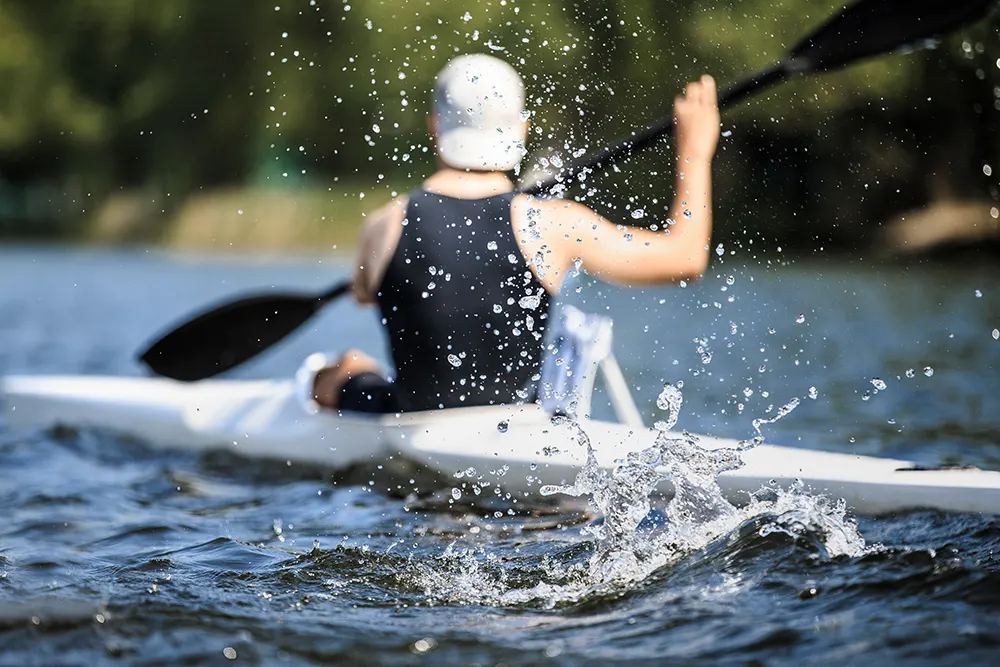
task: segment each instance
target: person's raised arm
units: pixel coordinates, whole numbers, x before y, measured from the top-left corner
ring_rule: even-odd
[[[578,258],[588,272],[603,280],[630,285],[659,284],[698,278],[707,269],[712,225],[711,182],[711,164],[719,138],[720,124],[715,81],[706,74],[699,81],[688,84],[684,95],[676,98],[674,103],[676,122],[676,168],[673,204],[666,219],[659,221],[657,231],[613,224],[581,204],[556,201],[545,203],[547,225],[553,263],[565,267]]]

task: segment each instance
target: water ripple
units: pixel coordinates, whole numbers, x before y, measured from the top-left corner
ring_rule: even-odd
[[[222,650],[234,649],[238,663],[326,665],[466,665],[747,664],[794,665],[994,663],[1000,631],[1000,519],[925,511],[850,522],[833,502],[812,506],[768,492],[760,504],[695,540],[668,539],[672,509],[657,499],[635,528],[645,541],[642,575],[624,583],[594,579],[590,567],[603,521],[587,506],[550,503],[531,508],[450,502],[450,496],[379,492],[370,470],[341,473],[221,454],[170,453],[89,430],[16,431],[0,427],[0,664],[229,664]],[[615,315],[619,358],[645,412],[651,412],[664,379],[686,378],[684,427],[743,438],[770,401],[820,390],[766,434],[777,442],[908,457],[932,464],[953,460],[981,465],[1000,459],[1000,374],[1000,347],[981,335],[1000,309],[999,290],[988,290],[980,300],[951,298],[998,281],[995,267],[942,272],[886,270],[823,263],[774,271],[750,267],[726,291],[738,298],[723,311],[699,307],[723,284],[711,276],[686,290],[590,293],[587,308]],[[0,283],[24,287],[0,293],[0,372],[96,372],[138,375],[133,354],[153,331],[201,302],[264,284],[314,286],[331,282],[329,264],[192,263],[143,253],[0,251]],[[363,345],[378,339],[377,322],[341,303],[273,354],[239,372],[245,375],[286,375],[312,350]],[[693,344],[717,331],[709,377]],[[856,390],[879,376],[888,387],[864,402]],[[748,367],[756,382],[751,399],[742,394]],[[808,327],[782,326],[809,312]],[[927,364],[937,369],[932,378],[918,373]]]

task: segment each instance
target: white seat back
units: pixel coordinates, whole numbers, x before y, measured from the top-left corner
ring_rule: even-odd
[[[572,417],[589,416],[593,392],[598,369],[602,372],[603,379],[617,417],[621,422],[643,428],[643,422],[612,351],[613,321],[608,317],[585,313],[572,306],[563,306],[555,319],[554,332],[543,363],[539,393],[539,400],[545,410],[551,414],[562,414]]]

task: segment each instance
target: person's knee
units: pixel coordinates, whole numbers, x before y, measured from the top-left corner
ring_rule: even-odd
[[[354,363],[367,358],[367,355],[361,350],[352,348],[343,353],[338,360],[338,365],[346,365]]]
[[[320,404],[329,408],[337,408],[339,403],[339,394],[344,384],[353,377],[365,372],[379,372],[379,366],[377,362],[360,350],[352,349],[341,355],[337,362],[318,371],[315,376],[313,388],[313,399]]]
[[[336,369],[332,367],[328,367],[318,371],[314,377],[312,397],[318,404],[328,407],[334,407],[336,403],[336,396],[339,391],[341,382],[337,376]]]
[[[341,356],[337,363],[337,367],[341,375],[349,377],[362,372],[371,371],[377,371],[378,365],[374,360],[362,351],[355,349],[350,349]]]

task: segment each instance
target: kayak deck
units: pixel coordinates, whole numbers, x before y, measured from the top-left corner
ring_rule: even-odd
[[[0,379],[3,418],[8,427],[45,429],[60,426],[94,429],[136,438],[155,446],[196,450],[225,450],[245,456],[342,468],[359,464],[376,464],[396,455],[437,472],[441,487],[458,486],[469,480],[456,478],[455,473],[474,467],[478,484],[498,487],[519,498],[537,498],[541,485],[571,483],[588,456],[572,425],[555,425],[537,405],[474,407],[393,415],[338,414],[331,411],[311,412],[296,398],[292,381],[210,380],[188,384],[165,379],[86,376],[11,376]],[[870,515],[924,508],[947,511],[1000,514],[1000,473],[975,469],[922,469],[907,461],[767,445],[742,452],[743,468],[721,474],[717,480],[731,502],[742,504],[771,481],[786,485],[800,479],[810,491],[844,499],[855,512]],[[658,434],[654,430],[583,418],[577,424],[588,437],[599,465],[611,470],[626,454],[652,446]],[[697,435],[702,448],[737,447],[737,441]],[[663,492],[672,493],[670,482],[662,483]]]

